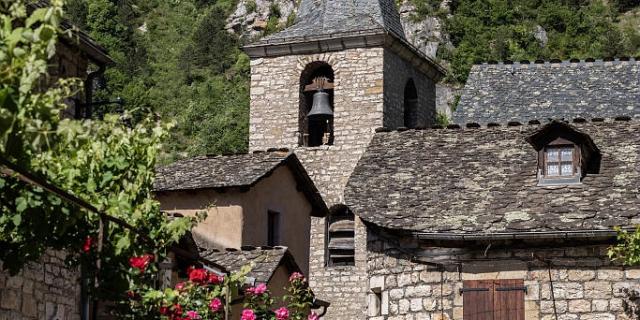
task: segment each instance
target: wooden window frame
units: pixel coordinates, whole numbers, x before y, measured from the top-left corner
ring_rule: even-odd
[[[546,185],[555,185],[578,184],[581,182],[582,173],[581,170],[581,149],[578,144],[566,139],[558,137],[539,150],[538,155],[538,184],[543,186]],[[551,149],[556,149],[560,150],[565,149],[572,149],[572,159],[571,163],[572,167],[572,175],[562,175],[561,167],[563,162],[561,158],[561,154],[558,155],[558,175],[549,175],[547,171],[548,167],[548,160],[547,152]]]

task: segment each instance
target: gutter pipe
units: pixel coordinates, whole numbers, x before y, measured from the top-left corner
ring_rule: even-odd
[[[603,237],[615,237],[618,232],[614,230],[609,229],[605,230],[582,230],[560,231],[541,231],[519,232],[500,232],[492,233],[470,234],[449,233],[429,232],[408,232],[419,240],[455,240],[462,241],[485,240],[506,240],[529,239],[573,239],[580,238]],[[637,229],[629,226],[628,228],[621,228],[622,231],[633,231]]]

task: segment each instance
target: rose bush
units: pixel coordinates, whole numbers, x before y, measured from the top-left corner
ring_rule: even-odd
[[[198,319],[207,320],[216,320],[225,319],[225,315],[231,312],[230,303],[243,297],[243,308],[240,314],[241,320],[318,320],[318,315],[313,312],[309,313],[313,298],[312,294],[304,277],[299,273],[293,273],[289,279],[289,283],[286,289],[289,294],[279,298],[273,298],[266,284],[262,283],[249,287],[243,285],[245,277],[250,270],[249,265],[238,272],[227,276],[219,274],[200,268],[190,267],[187,271],[188,280],[176,284],[174,288],[168,288],[164,290],[156,290],[152,284],[154,276],[153,257],[145,255],[140,257],[134,257],[130,260],[131,270],[132,291],[126,304],[122,309],[127,311],[122,316],[137,319],[190,320]]]

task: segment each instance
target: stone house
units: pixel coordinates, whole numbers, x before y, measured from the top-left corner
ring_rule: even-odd
[[[293,148],[330,207],[330,216],[313,218],[311,233],[310,282],[318,297],[333,303],[325,319],[627,319],[625,293],[639,286],[640,270],[609,261],[606,248],[616,241],[614,227],[633,228],[637,223],[638,130],[637,118],[640,105],[639,63],[633,58],[489,64],[474,66],[451,125],[444,129],[434,126],[436,82],[445,74],[442,68],[406,42],[393,1],[302,1],[297,21],[290,28],[244,47],[251,58],[251,97],[250,150],[278,147]]]
[[[223,156],[199,157],[182,160],[158,169],[154,186],[156,197],[161,204],[161,210],[169,213],[194,216],[200,212],[207,212],[207,218],[197,225],[192,232],[193,236],[200,248],[224,250],[229,248],[240,249],[246,246],[286,246],[297,264],[304,273],[308,275],[309,265],[309,234],[312,217],[324,217],[329,211],[315,186],[294,153],[284,150],[271,150],[267,152]]]

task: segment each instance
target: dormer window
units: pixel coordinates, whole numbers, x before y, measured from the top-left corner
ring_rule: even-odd
[[[568,124],[561,122],[552,122],[539,130],[526,140],[538,151],[538,185],[544,186],[549,185],[559,185],[576,184],[581,183],[582,179],[589,173],[598,173],[600,162],[600,152],[589,136],[576,130]]]

